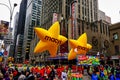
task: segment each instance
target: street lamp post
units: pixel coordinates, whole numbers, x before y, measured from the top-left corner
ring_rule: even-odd
[[[14,9],[17,5],[15,2],[13,7],[12,8],[10,0],[9,1],[9,6],[3,3],[0,3],[0,5],[6,6],[9,10],[10,12],[10,18],[9,27],[9,31],[11,31],[11,26],[12,18],[14,10]]]
[[[8,8],[10,12],[10,19],[8,31],[8,38],[10,36],[11,32],[11,26],[12,18],[14,10],[14,9],[17,5],[15,2],[13,7],[12,8],[10,0],[7,1],[9,1],[9,5],[3,4],[5,3],[0,3],[0,5],[6,6]],[[4,58],[4,67],[6,64],[7,58]]]

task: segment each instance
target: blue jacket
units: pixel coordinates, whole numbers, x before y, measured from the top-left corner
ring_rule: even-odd
[[[109,80],[115,80],[115,78],[113,74],[109,76]]]
[[[98,75],[93,73],[91,76],[91,80],[98,80]]]

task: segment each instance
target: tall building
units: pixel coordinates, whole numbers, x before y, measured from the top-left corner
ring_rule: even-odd
[[[16,44],[15,49],[15,53],[14,57],[15,55],[14,59],[15,57],[15,62],[22,62],[22,56],[21,52],[22,54],[22,49],[23,39],[23,35],[22,34],[18,34],[16,39],[16,43],[15,46]]]
[[[63,26],[67,24],[65,24],[66,19],[65,21],[66,18],[65,13],[65,0],[42,0],[42,10],[41,23],[41,27],[47,29],[49,29],[52,24],[56,21],[59,21],[60,23],[61,28],[60,33],[61,34],[67,37],[67,26]],[[59,47],[59,49],[57,55],[63,55],[64,53],[68,53],[68,42],[65,43]],[[49,55],[48,51],[45,51],[44,54],[40,54],[39,57],[39,58],[42,62],[43,59],[45,61]],[[36,46],[35,44],[34,48]]]
[[[93,22],[97,21],[98,17],[98,0],[76,0],[77,2],[75,8],[76,6],[76,11],[77,15],[76,13],[77,17],[77,18],[81,18],[79,19],[84,20],[88,22]],[[73,9],[74,8],[74,4],[72,4]]]
[[[14,27],[14,55],[13,55],[16,61],[17,60],[17,58],[22,58],[20,57],[22,52],[22,45],[23,45],[23,43],[21,43],[21,41],[24,42],[22,41],[23,39],[22,38],[18,38],[19,35],[23,36],[24,35],[25,19],[26,18],[27,0],[22,0],[20,5],[20,9],[19,9],[18,19],[14,21],[17,21],[17,22],[15,22],[15,27]],[[19,51],[18,51],[18,47],[17,46],[19,46],[21,49],[19,49]],[[16,44],[16,43],[21,43],[21,44]],[[17,42],[17,41],[20,41],[20,42]],[[20,39],[20,40],[17,39]],[[21,47],[20,46],[21,46]]]
[[[34,32],[34,26],[40,26],[41,21],[40,23],[41,13],[40,15],[42,8],[42,0],[28,0],[27,3],[26,19],[25,22],[24,34],[23,45],[24,43],[23,48],[22,55],[24,59],[25,60],[29,60],[30,48],[30,44],[32,39],[34,38],[33,35],[35,35]]]
[[[15,55],[15,50],[16,42],[17,34],[18,28],[17,30],[18,26],[19,13],[17,12],[14,18],[14,22],[13,35],[13,58]]]
[[[77,39],[78,38],[80,34],[84,33],[84,24],[85,22],[89,23],[87,24],[92,23],[98,20],[98,0],[76,0],[76,3],[75,0],[73,0],[73,1],[68,3],[67,5],[70,5],[70,8],[68,8],[70,11],[70,16],[71,16],[68,21],[70,23],[69,26],[68,30],[69,32],[69,38],[72,38]]]
[[[120,22],[116,23],[111,25],[109,31],[110,29],[110,43],[111,41],[110,46],[110,53],[111,59],[114,65],[120,65]]]
[[[61,0],[62,1],[52,0],[42,0],[42,14],[41,18],[42,16],[41,21],[41,25],[42,23],[41,27],[44,26],[44,28],[48,29],[51,25],[52,23],[53,18],[53,14],[56,13],[57,17],[58,20],[58,14],[61,14],[62,12],[62,11],[58,9],[60,9],[60,5],[61,5],[63,4],[59,4],[63,1]],[[62,9],[62,6],[61,7]]]
[[[120,55],[120,39],[119,41],[120,37],[119,39],[120,35],[120,22],[118,23],[112,24],[110,27],[110,34],[111,48],[111,55]]]
[[[60,34],[67,37],[68,39],[72,38],[77,39],[80,35],[81,34],[85,31],[84,30],[83,28],[86,26],[83,25],[85,21],[89,23],[90,23],[94,22],[98,20],[98,1],[96,0],[42,0],[42,7],[41,26],[39,27],[42,27],[46,29],[50,29],[48,28],[54,23],[52,22],[59,21],[60,23],[60,27],[61,29]],[[67,42],[62,45],[61,45],[59,50],[58,51],[58,56],[59,54],[59,53],[64,55],[64,53],[68,53],[69,51],[69,49],[68,42]],[[32,53],[33,53],[34,47],[37,45],[31,45],[34,46],[31,52]],[[33,41],[33,43],[38,43],[34,41]],[[38,55],[42,58],[41,55],[43,54]],[[48,55],[46,54],[42,56]],[[38,40],[39,39],[35,40],[38,41]]]
[[[110,23],[107,22],[102,19],[99,22],[98,17],[98,0],[42,0],[42,10],[41,23],[40,27],[47,29],[54,23],[52,22],[59,21],[61,30],[60,29],[60,34],[68,38],[69,39],[78,39],[78,38],[82,33],[86,32],[88,37],[88,43],[89,43],[93,46],[92,50],[89,51],[88,54],[95,55],[99,52],[101,54],[108,52],[109,44],[109,27]],[[59,56],[59,52],[61,56],[67,56],[66,53],[67,53],[71,50],[70,49],[68,42],[67,42],[60,46],[60,47],[58,51],[57,56]],[[47,51],[45,51],[44,54],[34,55],[34,57],[32,56],[29,57],[33,57],[31,58],[35,59],[39,57],[39,61],[45,60],[43,61],[45,61],[48,56]],[[35,45],[39,40],[34,34],[34,39],[30,42],[33,44],[29,45],[33,47],[30,50],[31,53],[33,53],[33,51],[36,45]]]
[[[22,0],[20,6],[19,13],[18,26],[17,31],[18,29],[17,34],[17,35],[20,34],[24,35],[24,31],[25,23],[26,14],[27,4],[27,0]]]
[[[84,31],[84,25],[82,26],[80,26],[80,21],[83,25],[85,21],[86,22],[90,23],[94,22],[98,20],[98,1],[96,0],[63,0],[59,1],[53,0],[43,0],[43,9],[42,7],[43,12],[41,21],[43,25],[45,27],[44,25],[48,25],[46,26],[49,27],[51,25],[54,18],[53,14],[56,13],[58,15],[57,20],[59,20],[61,24],[61,31],[61,32],[67,31],[68,33],[68,35],[65,35],[69,38],[73,38],[75,39],[79,37],[79,35],[83,33]],[[61,19],[62,16],[62,21]],[[62,31],[63,30],[64,28],[64,31]],[[46,12],[47,10],[47,14]],[[62,34],[64,33],[60,33]]]
[[[109,29],[111,25],[111,18],[105,14],[106,13],[100,10],[98,10],[98,27],[99,31],[98,29],[99,32],[98,37],[99,35],[98,41],[100,42],[99,45],[99,52],[103,54],[104,52],[104,56],[109,56],[110,50],[110,37],[109,39],[110,35]]]
[[[42,24],[48,23],[45,25],[49,25],[47,24],[51,25],[52,24],[53,14],[53,13],[57,13],[58,15],[59,20],[62,15],[63,19],[66,19],[67,20],[72,18],[74,22],[72,23],[76,23],[76,25],[73,24],[73,28],[74,26],[78,26],[77,24],[79,24],[79,20],[83,20],[87,22],[94,22],[98,20],[98,1],[96,0],[63,0],[59,1],[51,0],[43,0],[43,7],[42,11],[43,9],[42,20]],[[77,28],[73,29],[75,30],[79,29]]]
[[[98,21],[103,20],[111,24],[111,18],[105,14],[106,13],[100,10],[98,10]]]

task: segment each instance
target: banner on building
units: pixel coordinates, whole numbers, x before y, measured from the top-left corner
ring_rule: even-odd
[[[57,13],[53,13],[53,18],[52,23],[56,22],[57,20],[58,22],[58,14]]]
[[[9,22],[2,20],[0,22],[0,35],[4,35],[8,34],[8,32]]]
[[[75,11],[76,5],[76,3],[74,3],[71,5],[71,9],[72,21],[72,31],[71,35],[73,39],[76,35],[75,34],[76,30],[75,32],[76,22],[75,23],[76,15]]]

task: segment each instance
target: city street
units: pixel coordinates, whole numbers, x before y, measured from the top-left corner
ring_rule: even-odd
[[[0,0],[0,58],[0,80],[120,80],[120,0]]]

